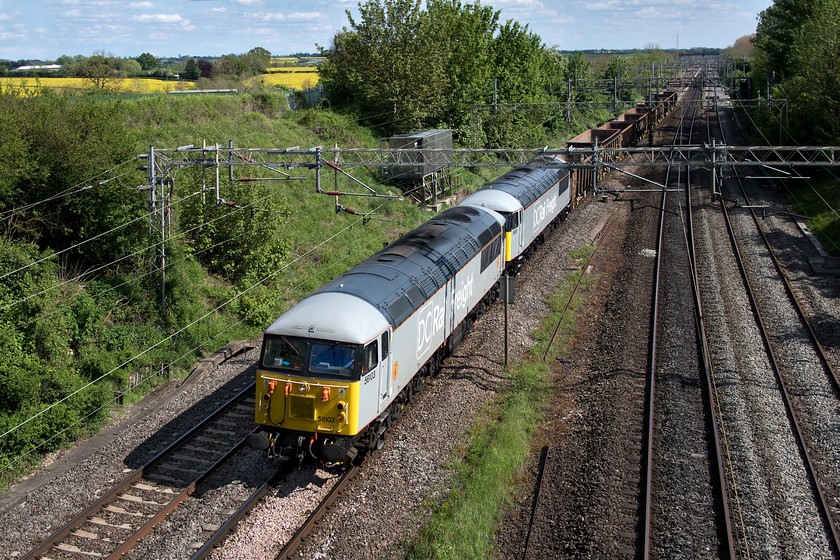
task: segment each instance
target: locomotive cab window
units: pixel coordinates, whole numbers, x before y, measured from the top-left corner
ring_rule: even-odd
[[[262,364],[265,367],[286,369],[296,371],[302,371],[305,360],[307,348],[307,341],[290,337],[278,336],[276,337],[266,337],[263,347]]]
[[[378,341],[373,341],[364,348],[364,362],[363,373],[370,371],[377,366],[379,361],[378,354]]]
[[[355,369],[357,349],[352,345],[334,342],[320,341],[312,341],[311,356],[309,364],[309,368],[310,372],[337,375],[344,377],[351,377]]]
[[[519,226],[520,221],[520,217],[518,212],[513,212],[515,213],[505,214],[506,219],[505,230],[510,232],[516,230]]]
[[[382,358],[384,359],[388,356],[389,352],[389,332],[384,332],[381,337],[382,349]]]

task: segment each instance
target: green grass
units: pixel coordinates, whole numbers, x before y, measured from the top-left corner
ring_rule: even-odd
[[[840,212],[840,179],[828,174],[823,175],[811,181],[811,186],[800,186],[789,189],[797,213],[808,217],[807,223],[809,228],[817,237],[828,252],[836,256],[840,256]]]
[[[498,524],[506,509],[512,506],[516,495],[528,489],[520,488],[523,470],[532,458],[532,449],[541,444],[539,435],[545,422],[544,413],[551,400],[556,358],[568,350],[574,328],[574,313],[584,302],[582,295],[593,280],[586,276],[563,319],[559,333],[543,363],[542,356],[582,270],[565,278],[549,302],[552,312],[542,320],[540,326],[534,334],[538,341],[528,355],[510,369],[509,386],[480,416],[469,436],[469,443],[457,451],[452,461],[453,474],[452,489],[414,539],[407,546],[409,559],[483,559],[492,557]],[[581,266],[595,248],[586,247],[572,255]]]

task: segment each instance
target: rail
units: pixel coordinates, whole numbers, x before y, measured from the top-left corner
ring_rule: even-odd
[[[197,460],[199,468],[189,469],[174,467],[165,461],[179,464],[178,451],[186,451],[189,442],[218,430],[219,422],[224,422],[225,415],[237,416],[253,410],[253,384],[227,402],[127,477],[22,558],[26,560],[42,557],[52,549],[83,558],[96,557],[119,558],[146,536],[186,499],[193,494],[198,486],[230,459],[233,454],[244,446],[247,433],[254,431],[251,427],[230,442],[215,449],[210,449],[205,445],[201,450],[215,453],[214,458]],[[99,517],[103,511],[122,520],[112,522]],[[83,549],[75,542],[86,541],[100,550]],[[174,471],[187,473],[182,480],[175,479]],[[108,540],[98,537],[98,530],[107,531]],[[130,523],[138,519],[146,519],[138,528]],[[180,491],[172,490],[172,485],[181,487]],[[132,505],[138,507],[136,511],[131,510]],[[149,512],[148,507],[156,508]]]

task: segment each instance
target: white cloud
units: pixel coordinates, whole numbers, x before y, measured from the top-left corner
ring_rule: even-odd
[[[133,2],[129,4],[129,7],[133,9],[150,9],[154,7],[154,3],[147,1],[141,1],[139,2]]]
[[[499,7],[503,8],[507,6],[518,8],[536,8],[545,9],[545,4],[538,0],[496,0],[492,3],[494,7]]]
[[[4,32],[0,32],[0,41],[11,40],[15,40],[24,39],[26,36],[23,34],[17,34]]]
[[[328,15],[318,12],[295,12],[290,14],[286,14],[274,12],[274,13],[268,12],[270,13],[259,13],[249,14],[249,17],[265,21],[303,22],[316,22],[324,19],[328,19]]]
[[[609,0],[605,2],[600,2],[584,3],[582,7],[589,11],[597,11],[616,10],[622,7],[620,0]]]
[[[141,14],[139,15],[135,15],[130,18],[133,21],[159,23],[181,23],[179,22],[190,23],[178,14]]]

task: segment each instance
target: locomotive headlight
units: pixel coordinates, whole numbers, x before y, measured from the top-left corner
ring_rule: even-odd
[[[342,411],[344,411],[346,407],[346,403],[339,401],[336,405],[337,410]]]
[[[339,413],[336,418],[338,423],[340,423],[344,422],[345,416],[344,418],[344,414],[340,413]]]

